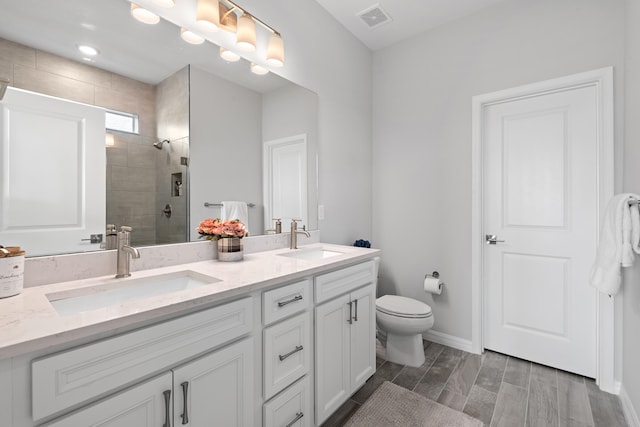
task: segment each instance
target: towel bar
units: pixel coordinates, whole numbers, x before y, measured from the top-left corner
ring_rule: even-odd
[[[207,207],[222,207],[222,203],[216,203],[204,202],[204,206]],[[253,203],[247,203],[247,206],[250,207],[254,207],[257,206]]]

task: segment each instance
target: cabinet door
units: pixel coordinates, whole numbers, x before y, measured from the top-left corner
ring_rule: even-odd
[[[349,373],[350,345],[349,336],[350,330],[350,300],[349,295],[344,295],[318,306],[316,310],[316,406],[318,426],[350,396],[350,377]]]
[[[169,425],[172,416],[171,412],[170,395],[172,387],[172,374],[168,372],[161,376],[107,398],[93,405],[46,425],[50,427],[76,427],[80,426],[103,427],[155,427]],[[165,402],[165,392],[169,393]]]
[[[353,306],[353,322],[350,326],[351,334],[350,338],[351,350],[351,376],[351,390],[354,391],[364,384],[368,378],[375,373],[376,362],[375,355],[375,336],[376,332],[375,313],[375,288],[372,284],[351,293],[351,299]]]
[[[192,427],[210,426],[214,425],[225,426],[252,426],[254,409],[253,405],[254,387],[253,364],[253,340],[249,338],[216,351],[174,370],[174,410],[175,426],[186,424]]]

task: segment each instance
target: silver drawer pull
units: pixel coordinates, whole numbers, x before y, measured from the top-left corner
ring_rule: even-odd
[[[296,412],[296,417],[290,422],[288,424],[287,423],[285,427],[290,427],[292,426],[299,420],[304,416],[303,412],[298,412],[297,414]]]
[[[296,295],[295,297],[289,300],[285,301],[278,302],[278,307],[282,307],[294,302],[299,301],[303,299],[302,295]]]
[[[171,427],[170,414],[170,404],[171,390],[167,390],[163,392],[165,407],[165,422],[162,427]]]
[[[278,356],[280,361],[283,361],[290,356],[304,349],[302,345],[298,345],[300,346],[296,346],[295,349],[286,354]]]

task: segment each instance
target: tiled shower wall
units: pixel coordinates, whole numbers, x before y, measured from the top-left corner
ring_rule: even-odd
[[[157,168],[167,162],[167,157],[151,145],[157,140],[156,107],[156,87],[151,85],[0,38],[0,76],[9,78],[11,86],[75,101],[139,115],[139,135],[115,132],[115,146],[107,148],[107,223],[133,226],[132,245],[152,244],[157,242],[156,225],[160,219],[156,194],[160,179],[156,177]],[[176,140],[176,152],[182,153],[185,149]],[[166,243],[170,233],[164,229],[161,233]],[[188,133],[188,113],[187,109],[187,131],[181,131],[183,140]],[[177,158],[181,157],[172,155],[170,164]],[[186,93],[184,103],[189,101]],[[185,234],[184,229],[177,234]]]

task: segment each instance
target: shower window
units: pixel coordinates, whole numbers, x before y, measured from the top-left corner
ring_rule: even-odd
[[[105,125],[107,130],[117,131],[130,133],[139,134],[139,117],[135,114],[112,110],[105,110]]]

